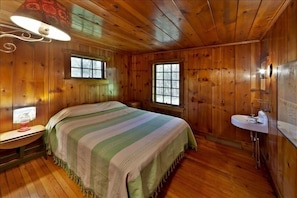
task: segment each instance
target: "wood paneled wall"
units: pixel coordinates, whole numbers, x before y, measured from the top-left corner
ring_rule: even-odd
[[[127,79],[130,56],[113,52],[96,47],[89,43],[83,43],[74,39],[70,42],[62,42],[54,41],[51,43],[30,43],[16,40],[12,40],[17,46],[17,50],[10,54],[0,53],[0,132],[11,130],[20,127],[12,122],[12,113],[13,109],[25,106],[33,105],[37,107],[37,118],[30,124],[46,124],[49,118],[61,109],[65,107],[79,104],[90,103],[112,100],[125,101],[128,97],[128,81]],[[87,55],[97,57],[103,57],[107,58],[107,81],[93,80],[82,80],[64,79],[64,65],[70,62],[65,60],[65,54],[73,51]],[[8,39],[0,41],[3,42]]]
[[[142,101],[142,106],[146,109],[151,109],[151,101],[152,63],[167,60],[183,60],[183,65],[184,77],[183,81],[184,85],[184,101],[183,118],[188,121],[192,128],[196,131],[210,135],[239,141],[250,141],[249,133],[243,130],[233,127],[230,121],[232,114],[249,114],[254,111],[252,103],[254,99],[260,96],[259,87],[256,76],[257,69],[260,64],[260,43],[251,43],[242,45],[217,47],[201,49],[194,49],[138,55],[133,55],[131,67],[129,70],[129,90],[132,91],[131,96],[132,100]]]
[[[264,146],[263,151],[263,155],[268,166],[273,180],[280,196],[286,198],[297,198],[297,150],[281,132],[277,128],[277,89],[282,89],[277,87],[277,66],[293,61],[297,61],[297,0],[292,0],[289,6],[279,18],[262,41],[261,46],[261,60],[268,59],[268,63],[272,63],[274,71],[271,81],[269,94],[262,94],[261,98],[270,102],[272,107],[269,116],[269,133],[266,137],[265,135],[262,143]]]
[[[182,111],[183,118],[187,120],[194,130],[205,134],[237,141],[250,142],[249,132],[233,127],[230,122],[231,115],[257,113],[259,105],[256,99],[260,98],[269,101],[271,108],[269,114],[269,134],[261,136],[262,153],[269,169],[273,180],[281,197],[297,197],[297,152],[295,147],[278,131],[276,126],[277,112],[277,95],[276,73],[273,74],[269,88],[269,93],[264,93],[259,91],[260,84],[257,75],[257,71],[262,61],[267,60],[268,63],[272,63],[275,72],[277,66],[297,59],[297,0],[292,0],[292,2],[263,39],[261,43],[255,43],[199,49],[191,49],[176,51],[143,54],[130,56],[124,54],[120,54],[93,46],[92,43],[83,43],[77,39],[67,43],[54,41],[50,44],[42,43],[30,43],[14,40],[18,48],[13,54],[0,53],[0,132],[18,128],[12,122],[12,110],[19,107],[33,105],[37,106],[37,119],[31,124],[46,124],[50,117],[64,107],[80,104],[111,100],[135,100],[142,101],[142,107],[151,111],[151,73],[152,63],[167,60],[182,60],[184,64],[184,107]],[[82,52],[101,57],[108,57],[107,83],[100,81],[64,80],[64,51],[71,51]],[[2,46],[4,39],[0,41]]]

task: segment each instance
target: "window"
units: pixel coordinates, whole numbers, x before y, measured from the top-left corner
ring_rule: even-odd
[[[153,102],[159,103],[179,106],[181,103],[181,82],[180,80],[181,78],[180,63],[176,62],[172,63],[162,63],[154,64],[153,67],[153,77],[152,98]]]
[[[106,76],[106,62],[104,61],[90,58],[75,56],[72,55],[71,58],[71,78],[81,78],[104,79]]]

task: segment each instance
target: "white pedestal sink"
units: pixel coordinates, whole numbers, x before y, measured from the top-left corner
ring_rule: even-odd
[[[252,131],[264,133],[268,133],[268,119],[266,115],[263,111],[259,111],[257,117],[253,117],[246,115],[232,115],[231,119],[231,123],[235,126],[240,128]]]
[[[253,155],[256,159],[257,165],[256,163],[256,168],[260,168],[260,147],[259,143],[258,132],[267,134],[268,132],[268,118],[264,111],[259,111],[257,117],[254,117],[246,115],[232,115],[231,118],[231,122],[233,125],[242,129],[249,130],[252,143]]]

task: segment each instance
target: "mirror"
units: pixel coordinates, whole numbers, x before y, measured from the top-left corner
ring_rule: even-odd
[[[277,86],[277,91],[278,111],[277,126],[280,131],[297,147],[297,60],[280,66],[278,67]]]

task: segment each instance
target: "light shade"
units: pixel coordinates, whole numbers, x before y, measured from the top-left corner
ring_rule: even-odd
[[[13,123],[17,124],[21,124],[21,128],[17,131],[21,131],[21,132],[29,130],[28,123],[36,118],[36,107],[23,107],[25,108],[21,108],[13,110]]]
[[[63,41],[67,41],[71,40],[70,36],[65,32],[68,32],[70,28],[70,19],[69,14],[65,6],[64,6],[55,0],[25,0],[25,1],[10,18],[15,24],[27,30],[39,35],[52,39]]]
[[[261,79],[265,79],[266,77],[265,73],[266,75],[266,70],[261,68],[260,70],[259,68],[260,78]]]

